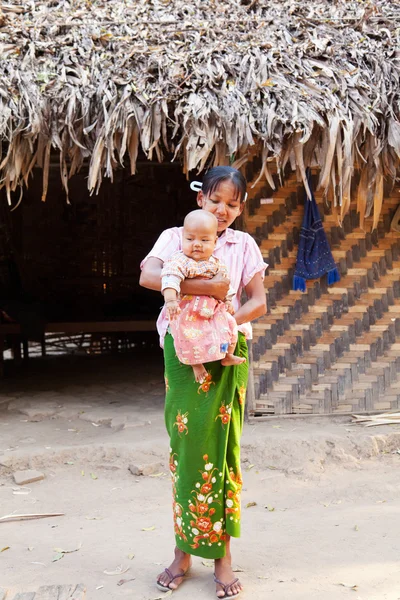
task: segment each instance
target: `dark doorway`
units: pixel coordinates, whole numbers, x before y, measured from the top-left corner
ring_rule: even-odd
[[[116,319],[121,318],[143,319],[156,318],[162,297],[139,286],[140,262],[148,252],[163,229],[182,224],[185,213],[195,207],[195,197],[178,163],[154,163],[144,160],[137,164],[137,173],[133,177],[125,170],[116,170],[113,182],[105,178],[98,194],[89,195],[87,188],[87,173],[82,172],[72,178],[69,184],[71,205],[67,205],[57,166],[50,171],[49,188],[46,203],[41,202],[42,179],[40,170],[36,171],[19,207],[7,216],[2,233],[9,243],[3,243],[2,278],[4,287],[13,287],[9,296],[20,301],[24,299],[39,304],[46,320]],[[10,278],[10,263],[14,274]]]

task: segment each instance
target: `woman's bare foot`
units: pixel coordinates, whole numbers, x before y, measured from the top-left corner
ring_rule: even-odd
[[[200,364],[196,365],[192,365],[193,370],[195,378],[195,381],[199,383],[204,383],[208,375],[208,373],[203,364]]]
[[[175,559],[168,568],[173,577],[182,573],[182,577],[176,577],[172,582],[170,575],[165,571],[158,575],[157,579],[157,583],[164,587],[168,588],[172,590],[177,589],[182,582],[183,576],[187,572],[191,565],[191,556],[175,547]]]
[[[244,357],[240,357],[236,356],[233,354],[227,353],[225,357],[221,360],[221,364],[224,366],[233,366],[241,364],[247,361]]]
[[[215,560],[215,578],[222,582],[226,586],[235,580],[236,578],[235,574],[232,570],[231,561],[231,557],[229,553],[223,558]],[[228,588],[226,592],[228,596],[236,595],[240,593],[243,589],[242,585],[238,579],[237,581]],[[217,597],[221,598],[225,596],[225,592],[222,586],[217,583],[216,588]]]

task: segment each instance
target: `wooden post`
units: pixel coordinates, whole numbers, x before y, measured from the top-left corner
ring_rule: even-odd
[[[0,334],[0,378],[3,378],[4,376],[4,336]]]
[[[45,357],[46,355],[46,343],[45,334],[44,332],[41,338],[41,347],[42,357]]]
[[[13,359],[16,365],[22,364],[21,363],[22,358],[21,353],[21,339],[19,335],[15,336],[12,336],[12,351]]]
[[[28,361],[29,357],[29,347],[27,338],[24,337],[22,342],[23,344],[23,353],[24,361]]]

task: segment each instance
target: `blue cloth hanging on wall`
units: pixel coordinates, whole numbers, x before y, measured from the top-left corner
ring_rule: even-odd
[[[316,201],[311,186],[311,180],[310,171],[308,168],[307,173],[307,178],[312,197],[308,200],[307,193],[305,196],[305,201],[304,216],[299,240],[297,260],[293,281],[293,290],[306,291],[306,279],[318,279],[327,272],[327,278],[328,286],[340,280],[340,275],[335,262],[324,230]]]

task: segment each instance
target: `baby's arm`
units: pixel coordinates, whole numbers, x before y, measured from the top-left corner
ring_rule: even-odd
[[[232,315],[234,315],[235,314],[235,310],[232,302],[230,299],[226,299],[225,301],[225,305],[228,313]]]
[[[168,318],[171,322],[180,314],[181,310],[179,304],[178,296],[180,292],[180,287],[181,283],[184,278],[184,274],[181,269],[178,261],[173,259],[166,262],[162,271],[162,281],[161,290],[163,294]]]
[[[181,311],[178,300],[178,295],[176,289],[172,288],[167,288],[163,290],[164,297],[168,318],[170,321],[175,319],[179,315]]]

